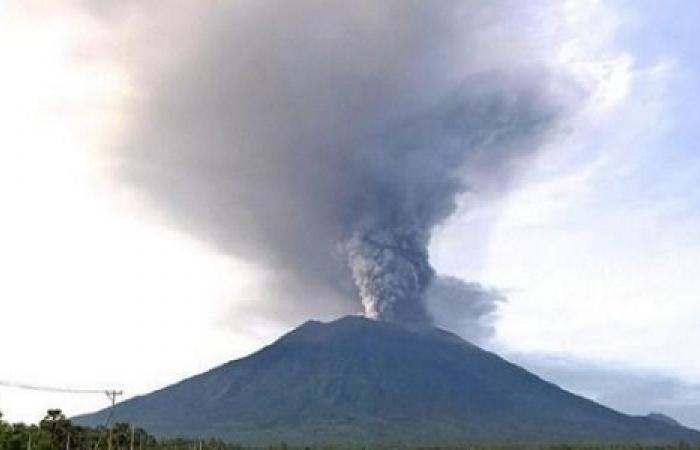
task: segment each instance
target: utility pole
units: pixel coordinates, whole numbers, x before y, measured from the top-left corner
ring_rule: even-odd
[[[110,419],[113,413],[116,402],[117,397],[123,394],[123,391],[119,390],[120,391],[114,390],[108,390],[104,392],[109,399],[111,404],[111,408],[110,413],[108,417],[108,424],[107,422],[108,430],[108,436],[107,449],[112,450],[113,431],[111,423],[109,423],[109,419]]]
[[[0,387],[4,387],[13,388],[36,391],[51,392],[65,394],[106,394],[111,404],[111,409],[105,426],[109,426],[109,435],[108,448],[111,450],[112,432],[111,426],[109,422],[113,413],[117,397],[122,395],[124,391],[118,390],[79,389],[62,387],[46,386],[29,384],[0,380]],[[27,450],[32,450],[32,437],[30,430],[28,437]],[[99,449],[100,439],[95,442],[95,450]],[[70,450],[68,440],[66,450]]]
[[[67,434],[66,445],[66,450],[70,450],[70,436],[71,438],[70,434]]]
[[[130,446],[130,450],[134,450],[134,443],[135,431],[134,426],[135,425],[131,424],[131,435]]]

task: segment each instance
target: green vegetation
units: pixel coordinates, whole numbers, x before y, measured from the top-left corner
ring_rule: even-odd
[[[131,441],[132,433],[130,425],[122,423],[114,424],[111,430],[104,427],[84,427],[76,425],[66,418],[60,409],[50,409],[38,425],[28,425],[23,423],[9,424],[3,420],[0,412],[0,450],[56,450],[61,449],[84,450],[106,449],[110,436],[113,449],[128,449]],[[157,441],[143,430],[136,427],[133,431],[134,440],[137,444],[136,449],[156,448]]]
[[[400,448],[407,449],[414,448],[407,445],[388,444],[383,446],[345,445],[290,446],[284,443],[262,447],[250,447],[211,439],[201,441],[182,439],[159,440],[140,428],[134,428],[126,423],[114,423],[111,428],[102,426],[96,427],[86,427],[73,424],[59,409],[50,409],[38,425],[29,425],[22,423],[10,424],[3,420],[0,412],[0,450],[97,450],[110,448],[115,450],[200,450],[292,450],[387,450]],[[572,444],[534,443],[511,443],[509,444],[469,444],[440,447],[417,447],[413,450],[700,450],[700,444],[692,445],[683,443],[663,445],[659,444],[655,445],[634,443],[603,444],[583,443]]]

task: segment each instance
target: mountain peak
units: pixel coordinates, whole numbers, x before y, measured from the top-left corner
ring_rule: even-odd
[[[432,326],[412,323],[393,322],[373,319],[368,318],[362,315],[348,315],[329,322],[322,322],[314,320],[307,321],[281,338],[280,342],[293,337],[324,340],[360,338],[370,336],[379,339],[402,336],[409,336],[413,339],[422,337],[428,339],[439,339],[460,345],[473,345],[463,339],[449,332]]]
[[[257,352],[148,395],[123,402],[115,408],[115,419],[133,422],[159,435],[194,437],[214,437],[259,444],[282,441],[307,444],[317,442],[361,441],[365,442],[405,440],[413,444],[513,439],[585,439],[606,440],[639,439],[659,440],[700,439],[700,433],[649,418],[627,416],[570,393],[450,333],[436,328],[378,321],[359,316],[347,316],[328,323],[308,321]],[[104,411],[77,418],[78,423],[92,424],[102,422],[108,413]]]

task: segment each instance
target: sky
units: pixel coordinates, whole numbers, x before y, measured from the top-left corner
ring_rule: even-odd
[[[147,184],[114,173],[125,157],[143,164],[141,144],[153,142],[148,132],[188,109],[199,92],[189,80],[217,83],[205,70],[209,61],[188,47],[190,33],[209,45],[212,12],[193,1],[167,12],[129,2],[8,2],[0,3],[0,124],[0,223],[0,340],[4,347],[0,380],[61,387],[124,389],[126,397],[142,394],[252,352],[306,319],[330,319],[362,310],[360,302],[301,302],[311,292],[294,284],[281,284],[272,259],[248,258],[232,238],[213,239],[219,228],[198,211],[183,227],[179,210],[160,196],[159,172],[148,172]],[[494,308],[488,310],[488,332],[474,334],[454,323],[450,330],[466,336],[566,388],[632,414],[660,411],[700,428],[700,171],[699,42],[700,7],[692,2],[600,1],[532,2],[516,21],[499,23],[502,11],[483,33],[474,22],[478,58],[469,69],[503,65],[480,45],[515,59],[531,54],[562,72],[587,94],[554,138],[546,140],[524,170],[508,180],[508,191],[486,196],[461,193],[456,211],[436,226],[428,251],[436,272],[470,281],[499,293]],[[46,394],[0,387],[0,409],[9,420],[38,420],[46,408],[59,406],[70,415],[106,406],[103,396]],[[198,104],[195,110],[206,128],[218,105]],[[283,287],[293,301],[279,302],[271,285]],[[514,28],[528,42],[515,44],[504,29]],[[166,70],[193,67],[181,80]],[[198,189],[200,180],[182,177],[182,184]],[[136,148],[127,153],[114,144],[124,142]],[[147,158],[167,158],[168,142],[161,152]],[[320,282],[315,294],[325,295],[327,286]],[[173,29],[188,37],[171,40]],[[275,19],[285,24],[294,11]],[[160,109],[148,107],[154,97]]]

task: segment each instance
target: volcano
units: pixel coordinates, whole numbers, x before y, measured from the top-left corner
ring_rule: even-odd
[[[257,352],[147,395],[130,399],[116,406],[113,420],[135,423],[160,436],[177,437],[213,437],[248,443],[290,442],[304,444],[328,442],[402,442],[410,444],[433,444],[472,441],[584,440],[609,441],[635,440],[654,441],[700,441],[700,432],[648,417],[628,416],[566,391],[499,357],[447,332],[435,328],[415,327],[351,316],[328,323],[309,321]],[[102,411],[74,418],[78,423],[92,425],[104,423],[109,411]]]

